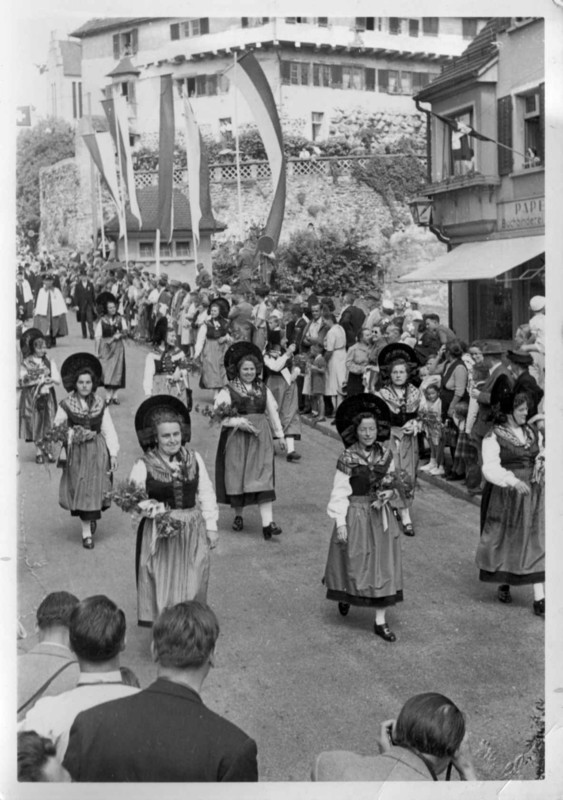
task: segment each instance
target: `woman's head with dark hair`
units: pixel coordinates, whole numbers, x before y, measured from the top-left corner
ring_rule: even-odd
[[[236,376],[243,380],[246,380],[246,376],[243,377],[244,367],[249,363],[253,365],[255,369],[255,373],[253,381],[259,378],[262,368],[262,364],[258,358],[252,354],[246,354],[236,363]]]
[[[116,657],[123,648],[126,630],[125,614],[118,606],[105,595],[97,595],[85,599],[78,604],[71,614],[69,628],[69,635],[70,647],[79,660],[95,663],[99,663],[109,661]]]
[[[59,591],[48,594],[42,601],[37,609],[36,618],[37,627],[41,631],[57,626],[62,626],[68,628],[72,612],[79,602],[77,597],[70,593],[65,591]]]
[[[448,358],[452,360],[460,358],[463,355],[464,351],[459,340],[453,340],[446,344],[445,352]]]
[[[168,424],[177,424],[181,435],[181,443],[183,444],[190,441],[191,435],[191,426],[182,418],[181,414],[170,408],[162,407],[164,408],[156,408],[152,413],[150,417],[150,424],[152,429],[154,445],[159,447],[159,427]]]
[[[465,722],[464,715],[452,701],[443,695],[430,692],[416,695],[408,700],[400,711],[393,730],[394,745],[409,747],[424,755],[440,758],[452,758],[459,749],[465,734]]]
[[[219,625],[215,614],[207,604],[197,601],[186,601],[163,610],[154,624],[152,649],[155,660],[164,668],[187,669],[196,669],[203,666],[213,652],[219,633]]]
[[[352,418],[350,425],[341,435],[346,447],[351,446],[359,441],[358,433],[358,429],[364,420],[370,420],[374,422],[376,429],[374,441],[382,441],[388,439],[390,434],[390,427],[388,421],[379,419],[377,414],[371,411],[361,411]]]
[[[63,768],[58,758],[55,746],[52,740],[41,736],[35,731],[19,731],[17,739],[17,757],[18,773],[17,778],[19,782],[70,782],[71,778],[67,770]]]
[[[99,385],[98,378],[94,370],[89,367],[84,367],[78,370],[77,370],[73,377],[73,385],[76,390],[78,382],[83,375],[89,375],[92,381],[92,393],[96,391]]]

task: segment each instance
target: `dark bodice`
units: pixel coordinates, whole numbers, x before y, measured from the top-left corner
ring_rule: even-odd
[[[122,332],[122,326],[121,317],[117,314],[110,322],[109,318],[103,317],[101,321],[102,333],[102,338],[110,338],[114,336],[116,332]]]
[[[206,335],[207,339],[216,340],[224,336],[228,333],[229,324],[227,320],[220,318],[214,320],[208,319],[206,325],[207,330]]]
[[[532,472],[534,467],[535,460],[539,453],[539,445],[537,435],[531,427],[526,425],[524,428],[526,435],[526,444],[520,443],[501,427],[495,427],[494,432],[500,447],[500,456],[501,466],[506,469],[517,474],[522,474],[522,472]]]
[[[199,468],[196,461],[195,477],[191,480],[180,475],[176,478],[170,481],[159,479],[152,474],[147,464],[147,469],[146,490],[149,497],[163,503],[168,507],[172,509],[189,509],[195,507],[199,478]]]
[[[401,427],[409,420],[417,418],[417,411],[412,412],[408,412],[404,406],[401,406],[398,412],[390,412],[390,423],[392,427]]]
[[[177,351],[170,349],[163,352],[160,358],[155,359],[155,374],[173,374],[177,367],[182,366],[182,362],[179,360],[173,360],[173,356]]]
[[[260,413],[265,413],[266,409],[266,386],[260,382],[258,394],[244,394],[240,392],[229,383],[227,387],[229,391],[231,399],[231,405],[240,415],[244,415]]]
[[[352,472],[350,476],[350,483],[352,490],[352,496],[359,496],[368,495],[370,490],[370,470],[368,466],[359,465],[352,467]]]
[[[104,404],[102,400],[94,395],[94,401],[89,407],[87,411],[83,411],[78,405],[77,401],[72,401],[69,399],[62,400],[61,404],[67,415],[69,427],[79,426],[100,433],[104,411]]]

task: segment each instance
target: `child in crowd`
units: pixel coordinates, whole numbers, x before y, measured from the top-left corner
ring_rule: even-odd
[[[311,346],[311,361],[309,365],[311,376],[312,416],[316,417],[317,421],[326,421],[324,404],[325,384],[325,377],[327,366],[326,358],[324,358],[322,345],[314,342]]]
[[[433,474],[444,474],[442,462],[443,458],[443,451],[440,446],[442,427],[442,404],[439,394],[438,386],[434,383],[429,383],[422,389],[423,393],[418,412],[418,417],[430,448],[430,462],[419,470]]]

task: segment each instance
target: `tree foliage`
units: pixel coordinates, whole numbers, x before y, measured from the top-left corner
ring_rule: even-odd
[[[378,193],[391,209],[394,201],[404,202],[419,193],[425,183],[426,175],[424,164],[416,155],[411,141],[404,137],[391,148],[386,148],[386,155],[373,155],[364,167],[355,163],[353,170],[353,174],[356,180],[369,186]]]
[[[343,230],[321,227],[318,232],[308,231],[294,233],[287,243],[280,246],[277,253],[280,275],[290,281],[300,281],[311,280],[317,292],[323,295],[334,296],[351,287],[361,291],[371,288],[379,278],[379,270],[378,255],[367,245],[362,242],[357,232],[353,229]]]
[[[16,150],[16,208],[17,224],[20,234],[27,236],[29,231],[36,233],[33,239],[36,243],[40,225],[40,192],[39,175],[41,168],[51,166],[57,162],[75,156],[75,143],[74,132],[71,126],[62,120],[54,118],[47,118],[39,121],[33,128],[21,130],[17,137]]]

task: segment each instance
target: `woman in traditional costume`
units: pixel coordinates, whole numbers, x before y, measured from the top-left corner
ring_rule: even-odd
[[[177,335],[175,330],[169,326],[167,318],[163,317],[156,323],[153,337],[156,347],[156,351],[146,355],[143,383],[145,396],[164,394],[172,395],[177,398],[190,410],[192,402],[192,393],[189,387],[188,369],[188,363],[184,353],[177,344]]]
[[[104,401],[96,392],[102,376],[102,368],[98,359],[90,353],[75,353],[67,358],[60,369],[64,388],[70,393],[59,405],[54,421],[55,425],[68,424],[69,431],[65,449],[66,460],[61,457],[63,468],[59,492],[59,504],[81,520],[83,548],[94,549],[93,537],[102,512],[110,506],[111,500],[108,496],[111,490],[112,474],[116,470],[119,447],[117,436],[111,417]]]
[[[19,407],[20,435],[28,442],[34,442],[36,446],[36,463],[43,464],[46,455],[49,462],[54,462],[51,446],[44,445],[43,441],[52,428],[57,408],[56,396],[54,386],[60,384],[60,376],[55,362],[46,355],[47,348],[44,334],[38,328],[31,328],[23,333],[20,342],[23,359],[20,366],[19,385],[21,390]]]
[[[348,614],[350,605],[373,608],[375,612],[374,633],[386,641],[394,642],[396,637],[386,622],[386,608],[403,600],[403,588],[400,532],[398,523],[389,504],[392,499],[395,503],[401,496],[394,478],[395,467],[392,452],[381,444],[381,440],[388,437],[390,413],[385,402],[372,394],[358,394],[344,400],[336,412],[336,427],[347,449],[339,457],[327,512],[334,524],[323,582],[327,589],[327,599],[337,601],[340,613],[344,616]]]
[[[285,450],[284,433],[273,394],[260,378],[263,366],[262,352],[250,342],[237,342],[230,346],[225,355],[225,367],[229,381],[226,387],[218,393],[214,405],[215,413],[221,417],[222,429],[218,445],[216,460],[216,490],[219,503],[230,504],[235,514],[232,527],[236,532],[243,529],[243,509],[249,505],[258,504],[260,512],[264,539],[270,540],[272,536],[281,534],[282,530],[273,520],[273,502],[276,498],[274,474],[274,437],[280,440],[280,449]]]
[[[225,350],[232,340],[229,334],[229,323],[227,318],[229,311],[229,303],[222,298],[214,298],[209,305],[207,317],[198,328],[197,338],[195,347],[194,358],[201,358],[201,367],[200,388],[218,390],[225,386],[227,379],[224,364]]]
[[[138,439],[145,455],[134,464],[130,477],[132,482],[147,492],[150,503],[143,503],[144,509],[137,532],[136,569],[139,626],[151,626],[164,607],[193,599],[206,602],[210,565],[209,551],[216,546],[218,512],[215,493],[203,461],[199,454],[187,446],[190,438],[190,415],[185,405],[174,396],[156,395],[143,402],[136,413],[135,424]],[[176,530],[168,531],[160,514],[171,509],[171,517],[176,523]]]
[[[418,444],[417,440],[418,426],[417,418],[421,395],[420,391],[411,380],[417,365],[417,357],[414,350],[404,343],[392,343],[384,347],[379,353],[378,360],[383,386],[376,394],[383,399],[389,408],[391,428],[389,446],[393,456],[396,468],[405,471],[415,486],[418,457]],[[412,494],[409,498],[399,498],[396,505],[400,515],[404,534],[411,537],[416,534],[410,515],[410,510],[414,498]]]
[[[300,460],[301,455],[295,451],[295,441],[301,439],[301,422],[299,414],[297,385],[295,381],[300,372],[299,368],[293,366],[293,358],[296,348],[295,344],[289,345],[286,351],[282,351],[281,340],[281,330],[270,330],[268,334],[268,343],[264,358],[264,373],[266,385],[273,395],[278,407],[278,412],[284,433],[287,452],[286,460],[290,462]]]
[[[117,299],[109,292],[104,292],[97,299],[98,306],[104,311],[95,328],[95,342],[96,354],[99,358],[102,365],[103,376],[102,383],[106,391],[106,403],[119,405],[118,390],[125,387],[126,369],[123,336],[127,334],[127,326],[122,316],[117,313]]]
[[[510,587],[532,584],[534,596],[533,611],[538,616],[545,616],[545,529],[543,451],[540,435],[527,421],[530,399],[526,393],[513,393],[508,377],[501,375],[494,384],[491,394],[491,406],[496,417],[493,429],[483,440],[482,447],[483,464],[482,471],[486,481],[481,504],[481,535],[476,557],[480,581],[498,583],[497,595],[500,602],[512,603]]]

